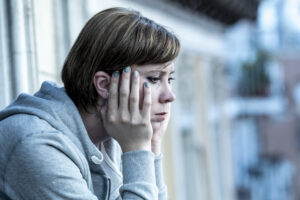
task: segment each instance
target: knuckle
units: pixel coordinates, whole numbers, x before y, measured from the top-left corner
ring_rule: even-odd
[[[131,102],[136,103],[138,100],[136,96],[131,96],[130,99]]]
[[[130,119],[131,123],[134,125],[139,125],[141,120],[140,121],[140,117],[135,114],[133,114]]]
[[[146,121],[142,121],[140,124],[140,126],[144,127],[148,127],[146,126],[148,125]]]
[[[120,92],[120,97],[123,97],[124,98],[128,96],[128,92],[123,90],[123,91]]]
[[[144,104],[144,106],[150,107],[151,106],[151,102],[147,101],[145,101]]]
[[[115,122],[115,117],[112,115],[108,115],[107,119],[109,123],[110,122]]]
[[[109,94],[110,97],[116,97],[117,96],[117,92],[115,91],[111,91]]]
[[[128,119],[127,115],[123,114],[121,114],[120,117],[120,122],[123,123],[128,123],[129,120]]]
[[[137,120],[135,118],[131,118],[130,121],[130,123],[134,126],[138,125]]]

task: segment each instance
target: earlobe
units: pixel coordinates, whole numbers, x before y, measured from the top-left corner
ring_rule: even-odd
[[[110,82],[110,75],[103,71],[100,71],[96,72],[93,78],[93,83],[96,90],[99,95],[100,96],[105,99],[109,98],[108,97],[109,88]]]

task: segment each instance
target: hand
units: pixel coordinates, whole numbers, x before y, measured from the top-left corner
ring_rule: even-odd
[[[153,133],[150,120],[151,100],[151,90],[147,83],[143,84],[144,96],[141,111],[139,108],[139,75],[137,71],[134,71],[132,78],[132,83],[130,88],[130,68],[128,67],[123,71],[121,80],[120,89],[119,84],[120,77],[119,72],[114,72],[111,79],[108,100],[108,105],[103,107],[101,110],[101,115],[104,127],[107,133],[119,143],[123,152],[138,150],[151,150],[151,140]]]
[[[153,135],[151,141],[151,151],[157,156],[159,156],[161,154],[161,150],[162,140],[165,133],[168,125],[169,117],[163,122],[165,123],[161,123],[160,128],[153,132]]]

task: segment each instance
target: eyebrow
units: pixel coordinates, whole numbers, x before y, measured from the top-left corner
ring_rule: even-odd
[[[172,64],[172,61],[170,61],[164,64],[163,65],[164,68]]]
[[[165,74],[167,73],[167,71],[161,70],[152,70],[145,73],[154,72],[159,72]],[[175,70],[174,70],[169,73],[170,74],[176,73],[175,72]]]

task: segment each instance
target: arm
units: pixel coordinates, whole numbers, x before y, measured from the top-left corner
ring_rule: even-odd
[[[168,198],[167,190],[167,186],[165,185],[163,173],[163,156],[161,152],[162,138],[166,131],[169,119],[167,119],[167,123],[163,123],[159,129],[155,132],[153,134],[151,141],[151,151],[156,155],[155,160],[155,164],[156,184],[159,191],[159,200],[167,200]]]
[[[57,137],[53,137],[53,133],[46,135],[46,133],[42,133],[43,137],[37,136],[31,136],[17,144],[10,156],[6,166],[5,177],[5,193],[12,199],[37,200],[64,200],[68,199],[77,200],[95,200],[99,199],[104,200],[106,196],[106,191],[96,191],[103,196],[97,196],[94,193],[92,184],[83,178],[84,171],[83,167],[79,167],[82,163],[82,159],[76,155],[63,153],[69,151],[70,144],[65,143],[64,139]],[[127,152],[122,155],[123,173],[124,182],[120,189],[121,199],[126,200],[156,200],[158,195],[157,187],[155,183],[154,156],[153,152],[140,150]],[[98,190],[102,190],[101,186]]]
[[[6,167],[5,176],[5,192],[11,199],[40,200],[40,199],[47,200],[64,200],[68,199],[79,200],[97,200],[97,198],[90,189],[87,182],[83,178],[81,172],[74,159],[72,160],[60,149],[59,145],[66,146],[61,141],[53,140],[48,137],[43,136],[47,133],[43,133],[42,137],[31,136],[18,143],[12,152]]]
[[[155,162],[154,160],[155,168],[156,184],[159,191],[159,200],[166,200],[168,199],[167,194],[167,187],[164,182],[163,171],[163,157],[161,151],[161,140],[163,135],[165,131],[164,127],[161,127],[160,131],[156,132],[152,138],[151,145],[152,152],[155,154]]]
[[[131,151],[125,153],[122,155],[123,177],[123,185],[120,189],[120,193],[123,199],[131,199],[140,200],[138,199],[156,200],[158,193],[157,188],[155,182],[156,181],[155,176],[155,169],[153,164],[154,162],[154,154],[149,151]]]
[[[159,191],[158,199],[161,200],[167,200],[167,187],[164,182],[163,171],[162,161],[163,157],[161,153],[159,156],[156,156],[155,161],[155,168],[156,184]]]
[[[101,108],[101,118],[106,132],[116,140],[120,145],[123,152],[122,158],[123,178],[123,185],[120,189],[120,194],[123,199],[148,200],[156,200],[158,196],[155,175],[154,159],[155,155],[151,151],[151,139],[153,132],[150,120],[151,102],[151,98],[150,89],[147,84],[143,84],[142,88],[144,96],[142,100],[142,109],[139,108],[139,77],[137,72],[130,77],[130,69],[127,68],[122,74],[122,78],[121,79],[119,73],[114,73],[110,80],[108,104]],[[119,87],[119,81],[121,82]],[[101,92],[99,87],[99,93]],[[130,87],[130,82],[132,83]]]

